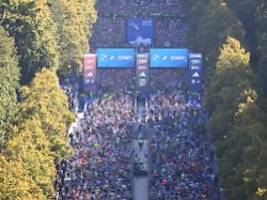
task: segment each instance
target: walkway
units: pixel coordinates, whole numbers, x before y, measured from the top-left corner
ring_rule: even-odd
[[[133,182],[134,200],[148,200],[149,198],[149,180],[148,175],[146,176],[138,177],[136,176],[134,177]],[[149,142],[147,139],[143,140],[143,144],[140,148],[140,143],[139,145],[140,140],[135,140],[137,139],[133,140],[133,145],[135,154],[134,159],[137,160],[142,160],[144,164],[144,168],[149,172]]]

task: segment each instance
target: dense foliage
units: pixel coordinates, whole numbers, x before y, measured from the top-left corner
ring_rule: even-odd
[[[40,68],[45,67],[58,68],[59,58],[57,48],[57,42],[55,36],[56,33],[54,24],[51,17],[52,16],[46,0],[40,0],[36,1],[30,0],[25,0],[21,1],[17,0],[2,0],[0,3],[0,16],[3,16],[0,19],[1,24],[15,39],[15,43],[17,48],[17,52],[19,56],[19,63],[21,68],[22,80],[21,78],[22,83],[28,83],[34,75]]]
[[[62,89],[60,88],[56,70],[65,72],[69,65],[75,69],[79,69],[81,55],[88,51],[88,37],[91,33],[91,26],[95,22],[96,14],[94,7],[94,0],[69,1],[59,0],[48,2],[48,0],[0,0],[0,7],[0,199],[11,200],[40,200],[51,199],[55,197],[54,185],[56,177],[56,163],[72,154],[72,149],[67,142],[67,129],[74,119],[74,114],[69,111],[68,99]]]
[[[56,172],[53,159],[49,150],[49,146],[50,144],[41,126],[41,123],[38,119],[34,118],[26,121],[19,127],[19,130],[12,134],[15,134],[8,142],[5,154],[8,159],[20,162],[21,166],[26,171],[26,176],[30,178],[34,182],[35,186],[43,194],[39,197],[43,196],[47,199],[52,199],[54,190],[53,185],[55,178]]]
[[[28,200],[30,199],[43,200],[45,199],[41,192],[40,188],[38,188],[32,179],[28,176],[27,172],[23,167],[21,162],[20,161],[12,160],[7,160],[1,153],[0,155],[0,189],[0,199],[11,200]]]
[[[16,55],[16,52],[13,39],[9,37],[7,33],[0,26],[0,148],[2,145],[4,140],[7,136],[7,134],[9,123],[15,115],[17,107],[17,96],[16,91],[19,86],[19,78],[18,59]]]
[[[8,184],[10,187],[2,186],[0,194],[0,199],[51,199],[54,195],[54,183],[56,176],[56,172],[55,163],[61,159],[70,155],[71,149],[66,140],[67,126],[73,121],[74,117],[72,113],[68,110],[68,105],[67,98],[59,87],[55,71],[51,71],[44,68],[41,72],[37,73],[31,84],[22,88],[22,99],[18,106],[18,111],[11,125],[10,131],[4,146],[1,150],[0,156],[3,161],[0,168],[1,174],[4,177],[0,179],[0,185]],[[21,187],[18,188],[15,181],[16,179],[20,180]],[[8,170],[9,165],[14,165],[12,169]],[[7,198],[8,194],[11,196]],[[13,176],[15,178],[9,178]]]
[[[29,82],[37,71],[44,67],[60,69],[66,69],[68,65],[79,69],[80,59],[81,55],[88,50],[88,36],[90,36],[91,28],[90,28],[96,19],[96,13],[94,9],[94,0],[71,1],[61,0],[50,1],[46,0],[22,0],[2,0],[0,3],[0,23],[15,39],[15,43],[17,48],[17,52],[19,56],[19,65],[21,69],[21,82],[24,84]]]
[[[30,85],[22,88],[22,96],[23,100],[19,107],[18,120],[17,124],[24,124],[27,119],[37,118],[41,122],[41,126],[47,138],[50,142],[50,150],[54,153],[53,155],[57,158],[61,158],[67,155],[71,152],[66,140],[67,136],[67,129],[70,124],[74,119],[73,115],[68,109],[68,105],[67,98],[63,91],[59,88],[58,81],[55,71],[51,71],[47,69],[43,69],[40,73],[38,73]]]
[[[262,91],[266,90],[266,86],[265,82],[267,73],[266,44],[267,27],[266,21],[267,5],[265,0],[225,1],[221,0],[199,1],[189,1],[184,2],[184,6],[188,14],[188,22],[190,29],[188,36],[190,42],[191,48],[204,53],[206,72],[206,103],[210,116],[209,125],[217,152],[220,177],[221,175],[222,185],[225,190],[226,199],[234,200],[239,199],[266,199],[267,177],[267,154],[266,113],[266,108],[265,103],[267,98]],[[242,47],[239,41],[245,46],[247,50]]]
[[[89,50],[88,41],[89,36],[90,38],[92,25],[96,20],[96,13],[94,9],[94,0],[84,0],[80,1],[72,0],[50,0],[50,6],[53,14],[53,18],[57,25],[57,29],[59,45],[59,50],[61,58],[60,66],[63,72],[67,72],[70,65],[73,69],[78,70],[81,63],[81,57],[83,53]]]

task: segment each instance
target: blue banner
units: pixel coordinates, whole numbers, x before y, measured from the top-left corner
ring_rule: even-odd
[[[100,48],[98,49],[97,50],[97,66],[100,68],[118,68],[131,67],[135,67],[135,53],[136,55],[135,49],[131,48]]]
[[[166,48],[162,49],[158,49],[154,48],[156,49],[150,49],[150,67],[153,68],[187,68],[188,66],[188,59],[189,53],[188,49],[170,49]]]
[[[128,44],[135,45],[141,45],[141,44],[146,46],[151,45],[153,41],[154,33],[153,20],[149,19],[148,19],[134,18],[136,19],[131,19],[128,21],[127,28],[127,38]]]

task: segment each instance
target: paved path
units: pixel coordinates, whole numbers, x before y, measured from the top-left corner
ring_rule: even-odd
[[[149,152],[149,139],[144,137],[147,135],[142,131],[140,131],[136,138],[132,140],[132,144],[134,151],[134,158],[132,158],[136,161],[142,161],[144,165],[144,169],[148,172],[148,175],[150,171],[149,160],[150,157]],[[149,175],[145,176],[133,177],[133,184],[134,200],[149,200]],[[141,119],[145,117],[147,112],[147,107],[146,102],[139,102],[138,106],[136,101],[136,109],[135,111],[139,119]]]
[[[150,198],[148,197],[149,191],[148,193],[149,184],[148,177],[137,177],[137,178],[135,177],[133,182],[134,194],[134,200],[147,200]]]
[[[134,199],[135,200],[148,200],[149,198],[149,180],[148,176],[144,176],[146,177],[134,177],[133,183]],[[148,140],[144,140],[143,145],[140,149],[139,143],[138,145],[139,140],[133,140],[133,144],[134,150],[136,155],[134,159],[139,159],[143,160],[145,167],[148,171],[149,171],[148,150],[149,150],[148,146],[149,142]]]

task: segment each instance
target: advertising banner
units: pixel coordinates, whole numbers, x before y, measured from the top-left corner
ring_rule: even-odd
[[[193,102],[195,104],[200,104],[201,102],[201,98],[203,91],[203,74],[202,59],[202,55],[200,54],[195,54],[195,53],[189,55],[189,83],[191,90],[191,95],[189,95],[189,101]]]
[[[89,92],[94,92],[96,84],[96,55],[94,54],[85,54],[83,57],[83,75],[84,91]]]
[[[150,67],[153,68],[187,68],[188,66],[188,59],[189,53],[188,49],[183,49],[165,48],[154,48],[150,49]]]
[[[152,19],[148,19],[134,18],[136,19],[132,19],[128,20],[127,27],[127,38],[128,44],[133,45],[143,45],[147,46],[151,45],[153,41],[154,33],[153,21]]]
[[[101,48],[97,49],[97,66],[100,68],[122,68],[135,67],[135,49],[131,48]]]
[[[137,54],[136,57],[136,68],[137,86],[139,88],[146,88],[148,85],[148,81],[149,63],[149,54]]]

